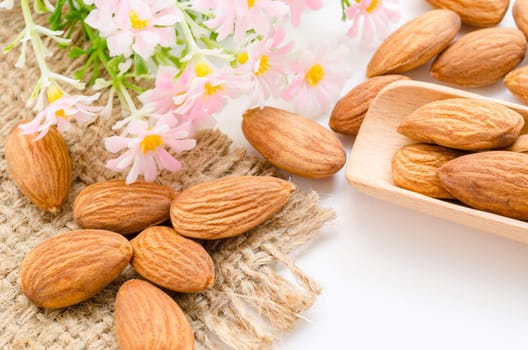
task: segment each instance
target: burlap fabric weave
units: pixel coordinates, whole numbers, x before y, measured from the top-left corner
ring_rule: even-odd
[[[139,276],[129,267],[108,287],[91,299],[78,305],[58,310],[46,310],[35,307],[20,291],[18,279],[18,268],[25,255],[34,247],[46,239],[66,231],[77,228],[72,219],[72,203],[79,191],[87,185],[120,176],[105,170],[104,165],[109,156],[103,149],[102,140],[109,132],[114,120],[100,119],[85,127],[74,129],[66,135],[74,166],[74,180],[68,201],[62,213],[56,216],[44,213],[22,196],[6,173],[4,146],[6,136],[17,120],[32,118],[33,112],[24,105],[39,74],[33,55],[28,50],[28,61],[25,69],[13,68],[19,52],[3,56],[0,62],[0,182],[0,349],[114,349],[118,347],[114,331],[113,305],[117,290],[125,280]],[[204,292],[186,295],[172,294],[185,311],[195,332],[197,349],[257,349],[266,347],[284,332],[291,330],[300,313],[311,307],[320,291],[317,285],[294,264],[289,255],[294,249],[307,243],[324,222],[333,218],[333,211],[319,208],[317,194],[297,190],[284,209],[271,219],[248,233],[235,238],[205,243],[215,263],[216,279],[214,287]],[[219,131],[210,130],[199,134],[197,148],[179,156],[184,170],[176,174],[163,173],[159,181],[180,190],[200,182],[228,175],[276,175],[275,170],[270,165],[251,156],[245,150],[231,145],[231,140]],[[20,12],[16,9],[10,12],[0,10],[0,45],[5,46],[23,27]],[[56,71],[70,71],[76,68],[65,56],[66,52],[59,52],[52,60]],[[279,262],[292,271],[296,282],[286,279],[277,273],[275,267]]]

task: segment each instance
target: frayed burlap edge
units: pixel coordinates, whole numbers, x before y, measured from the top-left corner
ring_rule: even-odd
[[[78,305],[58,310],[42,310],[30,303],[20,290],[18,280],[18,267],[24,256],[34,247],[49,237],[76,228],[72,218],[72,203],[79,191],[88,184],[120,176],[105,170],[104,165],[109,156],[103,149],[102,139],[109,134],[110,126],[116,121],[99,119],[90,125],[70,131],[66,136],[74,164],[74,181],[69,198],[62,213],[56,216],[42,212],[21,195],[7,175],[3,147],[7,133],[18,120],[31,118],[33,112],[23,106],[39,73],[32,55],[28,55],[27,67],[21,70],[13,69],[17,56],[14,52],[0,62],[0,101],[2,120],[0,128],[0,265],[0,349],[117,349],[117,344],[113,328],[113,303],[118,288],[125,280],[139,276],[129,267],[109,286],[89,300]],[[186,295],[171,293],[185,311],[195,332],[197,349],[234,349],[247,350],[267,347],[284,332],[290,331],[301,313],[311,307],[320,291],[319,287],[295,265],[289,255],[294,249],[308,243],[323,223],[335,217],[333,211],[319,208],[317,194],[297,190],[285,207],[271,219],[246,234],[230,239],[204,243],[215,263],[216,271],[215,285],[207,291]],[[183,162],[183,170],[175,174],[163,173],[159,182],[181,190],[200,182],[228,175],[277,175],[270,165],[251,156],[244,149],[233,147],[228,137],[218,131],[210,130],[199,133],[197,148],[177,156]],[[1,12],[0,44],[4,45],[23,27],[17,9],[11,12]],[[69,62],[63,51],[53,58],[59,71],[72,71],[76,65],[63,67]],[[295,275],[296,283],[283,277],[274,270],[279,261]]]

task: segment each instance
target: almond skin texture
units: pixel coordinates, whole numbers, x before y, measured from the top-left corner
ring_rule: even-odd
[[[482,27],[493,26],[501,22],[509,6],[509,0],[426,0],[434,7],[448,9],[457,13],[460,17],[463,23],[474,26]]]
[[[512,8],[512,14],[515,22],[518,28],[524,33],[527,38],[528,36],[528,0],[516,0]]]
[[[408,77],[401,75],[387,75],[385,76],[373,77],[356,86],[337,102],[333,110],[329,121],[329,125],[332,130],[339,133],[347,135],[356,136],[372,101],[383,88],[396,81],[404,80],[408,80]]]
[[[405,146],[396,152],[392,160],[392,174],[394,182],[397,186],[435,198],[444,198],[448,199],[453,198],[448,191],[443,188],[437,175],[437,170],[449,161],[462,155],[462,152],[435,145],[423,144],[413,144]]]
[[[445,49],[455,37],[459,31],[461,26],[460,17],[455,13],[449,10],[433,10],[421,15],[406,23],[387,38],[377,50],[367,66],[367,76],[370,77],[392,73],[402,73],[423,65]]]
[[[113,232],[101,230],[76,230],[50,238],[32,250],[24,259],[20,268],[21,289],[26,296],[39,307],[50,308],[61,308],[79,303],[93,296],[113,281],[128,264],[132,256],[132,246],[123,236]]]
[[[184,190],[173,202],[171,206],[171,221],[175,231],[184,236],[203,239],[216,239],[230,237],[244,233],[270,218],[286,204],[295,188],[290,182],[270,176],[233,176],[202,183]]]
[[[431,68],[431,74],[435,79],[464,87],[480,87],[489,85],[498,81],[517,66],[524,59],[526,48],[526,39],[522,32],[513,28],[487,28],[471,32],[465,35],[449,47],[440,55],[436,59]]]
[[[346,155],[342,143],[333,133],[314,121],[302,116],[271,107],[250,109],[244,113],[242,124],[242,130],[247,140],[260,154],[274,165],[293,174],[311,178],[324,178],[333,175],[343,167],[346,161]]]
[[[188,320],[178,304],[168,295],[160,289],[146,281],[133,279],[124,283],[117,293],[115,305],[115,327],[120,350],[194,350],[194,335]]]
[[[456,198],[474,208],[522,220],[528,220],[528,154],[503,151],[492,151],[472,154],[460,157],[449,162],[438,170],[438,174],[442,185]]]
[[[73,208],[74,220],[81,228],[103,229],[125,234],[139,232],[150,226],[158,224],[169,219],[170,213],[170,204],[177,194],[173,189],[162,185],[143,182],[138,182],[127,185],[124,180],[112,180],[93,184],[83,189],[76,198]]]
[[[414,140],[427,143],[434,143],[446,147],[472,151],[502,148],[509,146],[515,141],[524,125],[524,118],[518,113],[497,103],[487,102],[473,99],[456,98],[432,102],[421,107],[402,120],[398,128],[398,132]]]
[[[131,264],[138,273],[146,279],[162,287],[178,292],[196,292],[209,288],[214,282],[214,265],[212,259],[201,245],[176,233],[171,227],[154,226],[146,229],[131,241],[134,253]]]
[[[50,127],[48,133],[38,141],[33,140],[39,135],[22,135],[19,126],[27,121],[16,124],[11,130],[7,138],[5,146],[5,156],[8,173],[19,189],[29,200],[42,209],[51,213],[59,213],[67,198],[72,180],[72,161],[64,139],[55,127]]]
[[[528,103],[528,66],[524,66],[514,70],[507,74],[504,80],[504,84],[510,91],[513,95],[521,100],[526,103]]]

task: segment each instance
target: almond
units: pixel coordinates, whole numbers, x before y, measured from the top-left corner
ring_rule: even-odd
[[[171,206],[171,221],[176,232],[184,236],[205,239],[216,239],[235,236],[246,232],[270,218],[285,205],[295,187],[289,182],[278,178],[267,176],[233,176],[218,179],[196,185],[185,190],[174,200]]]
[[[138,182],[127,185],[124,180],[112,180],[91,185],[81,191],[74,202],[73,213],[76,224],[83,228],[103,229],[125,234],[139,232],[150,226],[158,224],[169,219],[170,213],[170,204],[178,193],[172,189],[162,185],[143,182]]]
[[[12,128],[7,138],[5,146],[5,156],[8,173],[19,189],[29,200],[42,209],[51,213],[59,212],[67,199],[72,180],[72,161],[65,142],[55,127],[50,127],[48,133],[39,140],[34,140],[39,134],[27,135],[22,135],[19,126],[26,122],[21,122]]]
[[[112,282],[128,264],[132,256],[132,247],[126,238],[116,233],[102,230],[76,230],[50,238],[33,249],[24,259],[20,268],[21,289],[26,296],[39,307],[50,308],[60,308],[76,304],[90,298]]]
[[[515,141],[524,125],[524,118],[518,113],[499,104],[473,99],[456,98],[432,102],[424,105],[402,120],[398,128],[398,132],[414,140],[427,143],[435,143],[442,146],[464,150],[483,150],[507,147]]]
[[[265,158],[277,167],[294,174],[310,178],[322,178],[330,176],[337,172],[344,166],[346,159],[346,154],[340,141],[333,133],[314,121],[300,115],[291,113],[272,107],[250,109],[244,113],[242,124],[242,130],[249,143]]]
[[[146,229],[131,241],[134,253],[131,264],[138,273],[148,280],[162,287],[179,292],[196,292],[209,288],[214,282],[214,265],[212,259],[201,245],[176,233],[173,229],[168,227],[155,226]]]
[[[504,85],[509,89],[512,94],[524,102],[528,104],[528,66],[524,66],[514,70],[507,74],[504,80]]]
[[[190,350],[194,349],[194,335],[188,320],[178,304],[168,295],[160,289],[145,281],[133,279],[124,283],[118,291],[115,303],[115,325],[118,342],[120,350]]]
[[[438,174],[442,185],[456,198],[470,206],[479,209],[522,220],[528,220],[528,154],[503,151],[492,151],[466,155],[452,160],[439,169]]]
[[[455,13],[449,10],[432,10],[421,15],[406,23],[386,39],[377,50],[367,66],[367,76],[370,77],[391,73],[402,73],[408,71],[424,64],[430,60],[446,48],[459,32],[461,25],[460,17]]]
[[[527,38],[528,36],[528,0],[515,0],[512,9],[512,14],[517,27],[524,33]]]
[[[528,134],[523,134],[525,135],[520,135],[513,144],[509,147],[504,150],[515,152],[524,153],[528,153]]]
[[[396,81],[410,79],[402,75],[387,75],[385,76],[373,77],[356,86],[337,102],[332,112],[329,122],[329,126],[333,131],[347,135],[356,136],[372,101],[383,88]]]
[[[482,27],[493,26],[501,22],[509,6],[509,0],[426,0],[434,7],[448,9],[457,13],[460,17],[463,23],[474,26]]]
[[[442,186],[437,175],[437,170],[449,161],[462,155],[462,152],[439,146],[424,144],[414,144],[405,146],[396,152],[392,160],[392,176],[395,184],[400,187],[435,198],[453,198]]]
[[[498,81],[517,66],[524,59],[526,48],[526,39],[521,31],[511,28],[487,28],[468,33],[450,46],[440,55],[436,59],[431,68],[431,74],[435,79],[464,87],[480,87],[489,85]]]

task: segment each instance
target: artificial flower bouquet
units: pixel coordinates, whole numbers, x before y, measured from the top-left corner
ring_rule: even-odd
[[[126,181],[131,184],[142,175],[146,181],[153,181],[161,168],[176,172],[182,166],[173,153],[192,149],[197,142],[193,137],[196,130],[215,125],[215,115],[223,109],[228,100],[249,95],[250,107],[263,106],[272,99],[279,98],[291,103],[293,109],[314,117],[334,105],[352,68],[346,63],[347,56],[353,54],[350,45],[336,45],[325,48],[298,48],[288,34],[300,23],[302,12],[320,10],[324,5],[322,0],[204,0],[186,1],[164,0],[37,0],[31,5],[28,0],[9,0],[2,0],[0,8],[22,12],[26,27],[3,49],[7,54],[19,49],[18,69],[24,66],[29,45],[36,57],[41,74],[27,100],[36,113],[34,120],[20,126],[24,134],[36,134],[36,140],[42,138],[53,125],[63,133],[74,123],[81,124],[96,117],[109,118],[117,95],[123,114],[113,127],[115,135],[102,140],[108,152],[115,153],[117,157],[107,162],[106,167],[118,172],[127,172]],[[370,41],[386,34],[387,24],[397,19],[394,0],[342,0],[342,17],[352,22],[348,35]],[[83,60],[83,66],[70,77],[53,72],[46,62],[57,50],[69,50],[68,58]],[[42,16],[48,21],[43,25],[36,23],[36,14],[43,24]],[[102,101],[101,92],[106,90],[106,101]],[[97,92],[88,96],[88,88]]]

